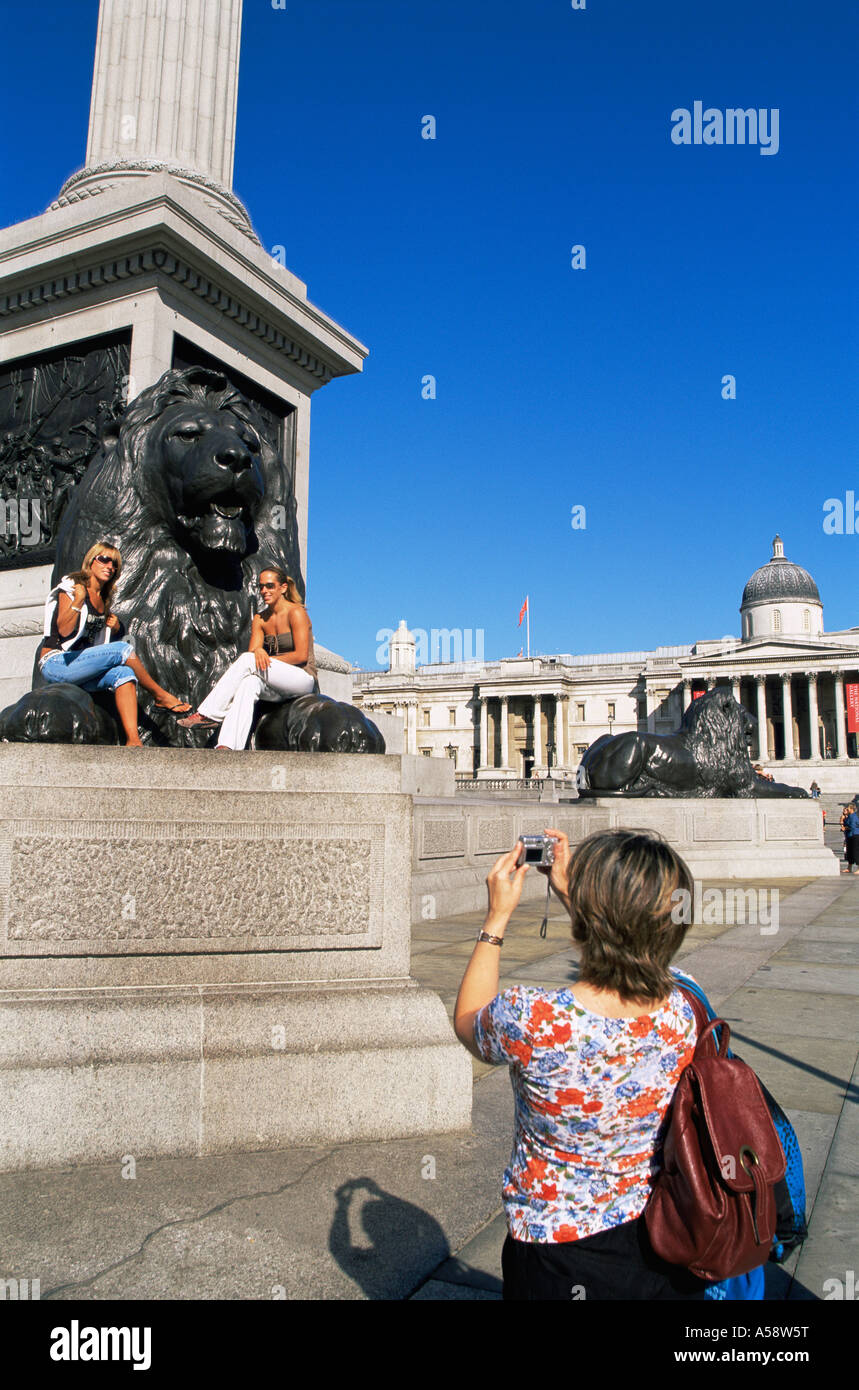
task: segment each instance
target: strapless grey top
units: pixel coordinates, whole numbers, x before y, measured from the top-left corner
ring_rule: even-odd
[[[271,656],[279,652],[293,652],[295,648],[294,640],[291,632],[264,636],[264,648]],[[312,677],[316,681],[318,677],[312,627],[311,623],[309,637],[308,658],[304,668]]]

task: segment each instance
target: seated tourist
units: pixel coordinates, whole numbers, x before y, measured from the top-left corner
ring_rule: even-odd
[[[142,746],[138,729],[137,683],[153,696],[156,705],[174,715],[187,712],[190,703],[179,701],[152,678],[135,655],[132,643],[111,639],[119,629],[119,620],[111,611],[111,599],[122,568],[120,552],[109,544],[98,542],[86,552],[80,570],[66,575],[50,590],[45,609],[44,643],[39,655],[40,674],[46,683],[72,683],[88,691],[111,690],[114,694],[117,710],[126,738],[126,746]]]
[[[316,687],[316,669],[311,621],[293,580],[282,569],[270,568],[260,574],[259,589],[266,607],[253,618],[249,650],[234,662],[193,714],[178,721],[185,728],[211,728],[222,725],[217,748],[243,749],[249,737],[256,700],[279,702],[298,695],[311,693]]]

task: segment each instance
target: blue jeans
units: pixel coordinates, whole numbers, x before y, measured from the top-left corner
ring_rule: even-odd
[[[137,677],[124,663],[134,649],[130,643],[118,641],[97,645],[78,652],[57,652],[46,658],[41,668],[41,673],[44,680],[51,683],[70,682],[88,691],[103,690],[114,690],[119,686],[130,681],[137,682]]]

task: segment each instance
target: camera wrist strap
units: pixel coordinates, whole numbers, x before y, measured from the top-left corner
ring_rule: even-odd
[[[547,934],[548,916],[550,900],[551,884],[547,877],[547,892],[545,910],[539,933],[541,938],[545,939]]]

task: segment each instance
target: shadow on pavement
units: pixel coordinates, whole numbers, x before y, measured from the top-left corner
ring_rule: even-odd
[[[441,1225],[424,1210],[387,1192],[369,1177],[361,1177],[342,1184],[336,1191],[336,1209],[329,1236],[329,1250],[345,1274],[360,1286],[367,1300],[405,1299],[451,1252]]]

